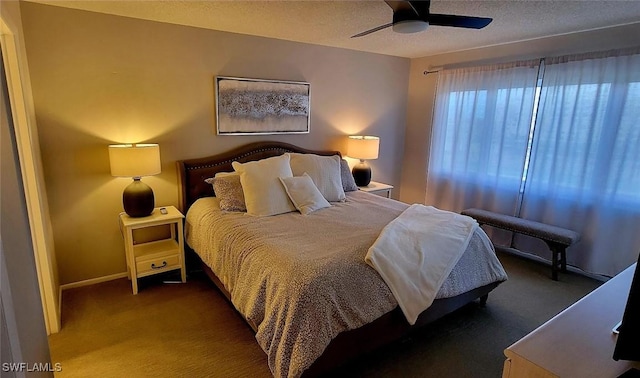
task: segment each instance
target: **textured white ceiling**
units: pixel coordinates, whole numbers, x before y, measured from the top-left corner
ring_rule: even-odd
[[[35,2],[130,17],[238,33],[412,58],[493,45],[640,22],[640,0],[606,0],[602,1],[570,0],[539,1],[529,0],[501,0],[495,1],[473,0],[432,0],[430,12],[487,17],[495,19],[488,27],[478,30],[431,26],[426,31],[414,34],[395,34],[390,28],[359,38],[351,39],[351,35],[391,22],[392,11],[383,0],[353,1],[168,1],[133,0],[127,1],[72,1],[28,0]]]

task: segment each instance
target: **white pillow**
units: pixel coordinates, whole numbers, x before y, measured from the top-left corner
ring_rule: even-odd
[[[280,179],[289,197],[298,211],[302,214],[306,215],[314,211],[331,206],[316,187],[313,181],[307,173],[305,173],[301,176],[291,177],[281,177]]]
[[[280,177],[293,177],[289,162],[290,158],[287,154],[279,156],[246,163],[233,162],[232,165],[235,171],[239,173],[248,214],[258,216],[267,216],[290,212],[296,210],[279,180]]]
[[[342,184],[340,162],[341,158],[337,155],[329,156],[321,156],[313,154],[305,154],[291,153],[290,156],[291,169],[294,176],[300,176],[306,172],[311,178],[318,189],[327,201],[332,202],[344,201],[346,197]]]

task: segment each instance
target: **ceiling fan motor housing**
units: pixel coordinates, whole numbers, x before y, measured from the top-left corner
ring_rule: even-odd
[[[421,19],[416,13],[411,10],[399,10],[393,13],[393,24],[392,28],[394,32],[405,33],[414,33],[424,31],[430,24],[426,21]]]

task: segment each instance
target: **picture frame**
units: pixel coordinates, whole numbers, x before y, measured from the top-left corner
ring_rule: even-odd
[[[216,127],[218,135],[255,135],[278,134],[302,134],[309,133],[310,125],[310,84],[306,82],[256,79],[221,76],[216,76],[215,81]]]

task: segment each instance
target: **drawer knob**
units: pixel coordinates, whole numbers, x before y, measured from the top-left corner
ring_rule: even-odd
[[[165,261],[163,261],[163,264],[159,266],[156,266],[155,263],[152,263],[151,266],[152,269],[161,269],[167,266],[167,262]]]

